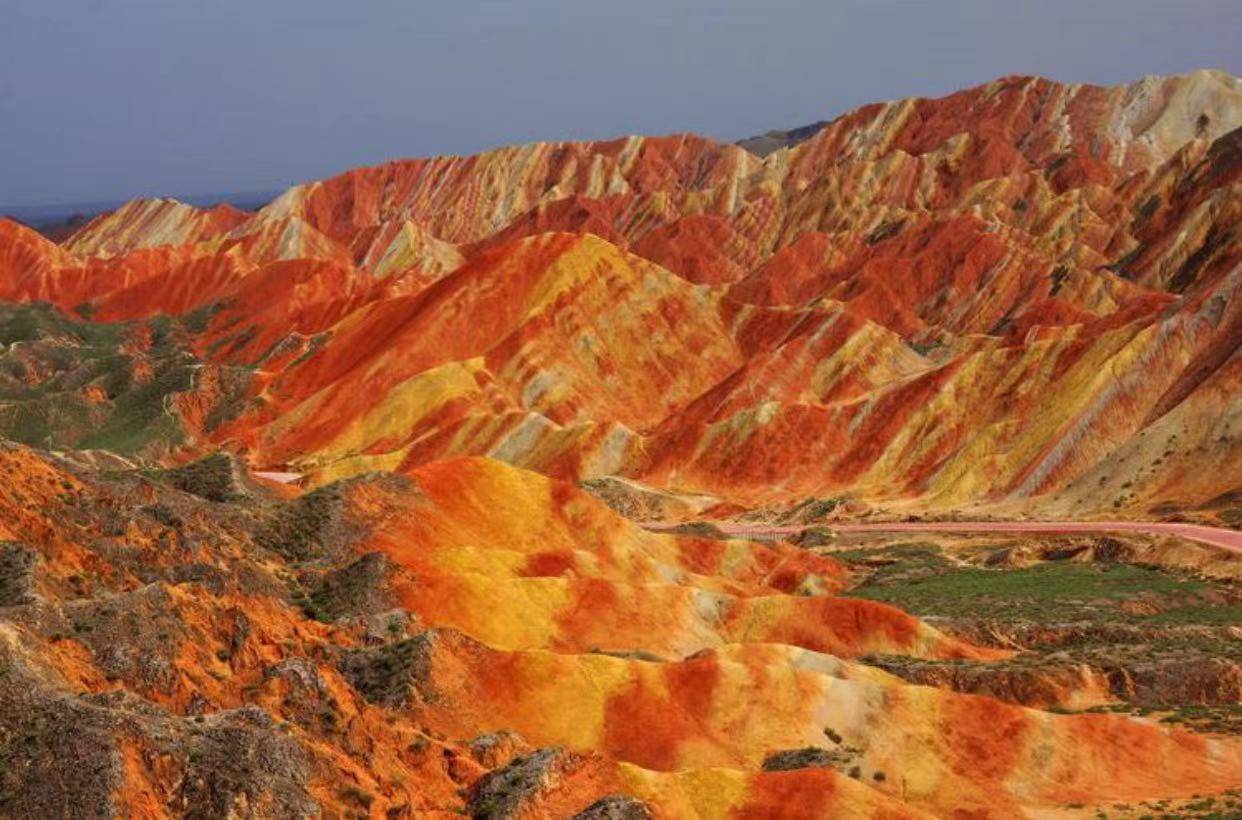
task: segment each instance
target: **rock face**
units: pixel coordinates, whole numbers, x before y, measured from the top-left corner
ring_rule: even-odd
[[[7,539],[0,618],[0,807],[12,815],[293,817],[371,812],[391,816],[465,812],[480,817],[770,816],[795,795],[810,816],[1018,816],[1086,805],[1186,798],[1230,789],[1242,776],[1241,742],[1112,714],[1056,715],[987,697],[913,684],[857,659],[878,654],[901,673],[1005,660],[1011,653],[954,638],[888,605],[836,595],[850,580],[839,562],[786,545],[648,533],[573,485],[489,459],[453,459],[415,468],[402,477],[374,475],[330,486],[334,540],[313,557],[285,551],[265,533],[292,503],[256,490],[215,501],[177,488],[175,475],[147,470],[94,469],[22,447],[0,449],[0,537]],[[384,606],[384,629],[369,620]]]
[[[44,300],[98,319],[136,319],[159,312],[199,316],[191,342],[214,366],[264,365],[249,389],[254,402],[217,429],[191,431],[199,446],[245,447],[257,463],[289,464],[322,480],[461,454],[487,454],[566,478],[616,475],[747,504],[841,491],[872,499],[913,498],[930,507],[1054,496],[1071,512],[1203,502],[1234,487],[1201,460],[1237,461],[1238,197],[1242,87],[1228,74],[1204,71],[1107,89],[1012,76],[952,96],[871,105],[797,134],[763,157],[695,136],[516,146],[473,157],[399,161],[292,188],[255,215],[159,200],[135,202],[91,222],[59,247],[12,223],[0,231],[0,297]]]
[[[1027,707],[1062,705],[1073,692],[1226,707],[1237,699],[1237,666],[1083,658],[1032,671],[1000,650],[858,594],[855,569],[814,546],[727,540],[705,521],[657,534],[620,515],[681,521],[747,513],[809,523],[882,505],[932,511],[986,503],[1072,515],[1234,513],[1242,455],[1242,83],[1209,70],[1104,89],[1012,76],[942,98],[882,103],[745,148],[691,135],[513,146],[478,155],[397,161],[294,187],[254,214],[150,199],[96,218],[60,243],[0,219],[0,438],[0,541],[0,814],[17,816],[758,817],[1013,817],[1221,793],[1242,783],[1240,741],[1112,714],[1060,715]],[[1018,549],[996,558],[996,573],[1034,560]]]
[[[794,146],[811,138],[827,125],[827,120],[814,123],[786,130],[774,130],[738,141],[737,145],[760,157],[765,157],[777,150]]]
[[[1123,508],[1190,507],[1236,488],[1224,466],[1238,461],[1239,223],[1242,87],[1232,75],[1203,71],[1106,89],[1013,76],[945,97],[876,104],[794,133],[763,156],[691,135],[508,147],[477,156],[399,161],[292,188],[258,213],[200,209],[167,200],[138,201],[92,221],[59,246],[11,222],[0,226],[0,299],[48,301],[98,322],[179,314],[206,369],[260,366],[225,424],[186,424],[190,449],[248,449],[255,464],[287,464],[319,481],[462,454],[485,454],[565,478],[618,476],[747,505],[841,493],[877,501],[908,499],[928,507],[1052,498],[1070,515]]]

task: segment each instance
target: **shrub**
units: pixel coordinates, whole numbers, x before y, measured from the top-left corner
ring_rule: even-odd
[[[163,476],[170,484],[178,489],[214,502],[226,502],[234,499],[239,495],[234,476],[234,465],[232,457],[224,453],[215,453],[177,468],[164,471]]]
[[[706,521],[694,521],[681,523],[669,528],[669,532],[673,534],[704,538],[723,540],[731,537],[712,522]]]
[[[291,560],[307,560],[323,553],[323,533],[340,505],[340,495],[336,487],[330,485],[315,490],[281,507],[271,521],[256,533],[255,540],[259,545]]]

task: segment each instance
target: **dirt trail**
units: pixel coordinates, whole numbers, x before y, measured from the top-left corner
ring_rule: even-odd
[[[1122,521],[1074,522],[1011,522],[902,522],[880,523],[845,523],[824,525],[833,531],[843,532],[945,532],[988,533],[1031,532],[1037,533],[1122,532],[1173,535],[1242,554],[1242,532],[1227,529],[1185,523]],[[745,537],[794,535],[806,528],[802,526],[751,525],[722,523],[718,527],[729,535]]]

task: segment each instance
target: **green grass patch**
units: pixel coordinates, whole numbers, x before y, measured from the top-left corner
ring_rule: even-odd
[[[1242,605],[1208,600],[1218,588],[1213,583],[1190,575],[1143,566],[1062,561],[1044,563],[1022,568],[987,568],[954,564],[931,545],[901,545],[879,551],[856,551],[833,553],[834,557],[866,565],[873,573],[848,595],[888,603],[920,616],[929,616],[1064,621],[1126,621],[1169,625],[1190,624],[1217,625],[1242,622]],[[1123,602],[1136,599],[1153,601],[1160,612],[1148,615],[1128,614],[1118,608]]]
[[[134,453],[157,441],[175,444],[182,440],[183,434],[178,421],[168,411],[166,402],[172,394],[189,390],[193,385],[193,375],[196,363],[190,356],[178,356],[171,360],[160,363],[153,379],[147,383],[137,385],[116,397],[112,411],[106,421],[93,433],[80,440],[76,446],[83,448],[98,448],[120,453]]]
[[[192,387],[197,360],[179,345],[177,320],[166,317],[127,323],[96,323],[72,319],[44,303],[0,306],[0,428],[0,436],[34,446],[58,448],[100,448],[128,455],[182,441],[180,423],[168,411],[168,397]],[[135,378],[136,354],[124,349],[128,333],[144,325],[150,332],[151,348],[141,354],[153,377],[144,381]]]
[[[1187,704],[1174,707],[1170,713],[1160,718],[1161,722],[1180,725],[1198,731],[1204,731],[1228,734],[1242,734],[1242,704],[1222,704],[1216,705]]]
[[[121,323],[95,323],[76,321],[59,312],[50,304],[37,302],[33,303],[0,306],[0,343],[10,345],[16,342],[28,342],[44,338],[59,337],[75,341],[79,344],[93,347],[114,348],[120,344],[124,335],[125,325]]]

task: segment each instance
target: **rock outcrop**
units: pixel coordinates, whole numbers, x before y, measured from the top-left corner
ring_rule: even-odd
[[[614,475],[749,506],[834,493],[944,507],[1056,497],[1068,514],[1194,506],[1236,488],[1223,467],[1238,460],[1239,199],[1242,87],[1227,73],[1204,71],[1107,88],[1013,76],[945,97],[864,106],[764,155],[690,135],[508,147],[477,156],[400,161],[294,187],[254,215],[223,207],[208,211],[168,200],[137,201],[92,221],[59,246],[11,222],[0,229],[0,298],[43,301],[98,322],[176,314],[189,319],[189,342],[208,366],[255,367],[247,403],[224,423],[190,431],[190,447],[248,449],[256,463],[292,465],[319,481],[465,454],[486,454],[568,479]]]
[[[723,538],[711,517],[820,523],[838,516],[946,513],[972,507],[1053,514],[1236,518],[1242,448],[1242,82],[1222,72],[1204,71],[1107,88],[1012,76],[941,98],[881,103],[744,148],[692,135],[516,145],[473,156],[400,160],[293,187],[256,213],[142,199],[95,218],[60,243],[0,219],[0,438],[0,609],[0,813],[7,816],[432,817],[1020,817],[1220,794],[1242,784],[1242,742],[1212,721],[1204,733],[1118,714],[1056,714],[1041,707],[1164,702],[1225,709],[1237,698],[1238,666],[1204,637],[1194,655],[1075,657],[1033,668],[1005,642],[928,621],[859,592],[877,563],[847,562],[824,532],[795,544]],[[1235,574],[1237,566],[1202,551],[1098,542],[1090,557]],[[988,573],[1064,558],[1017,549],[996,553]],[[675,531],[649,532],[631,518],[694,521]],[[1038,623],[1042,641],[1073,640],[1059,624]]]

